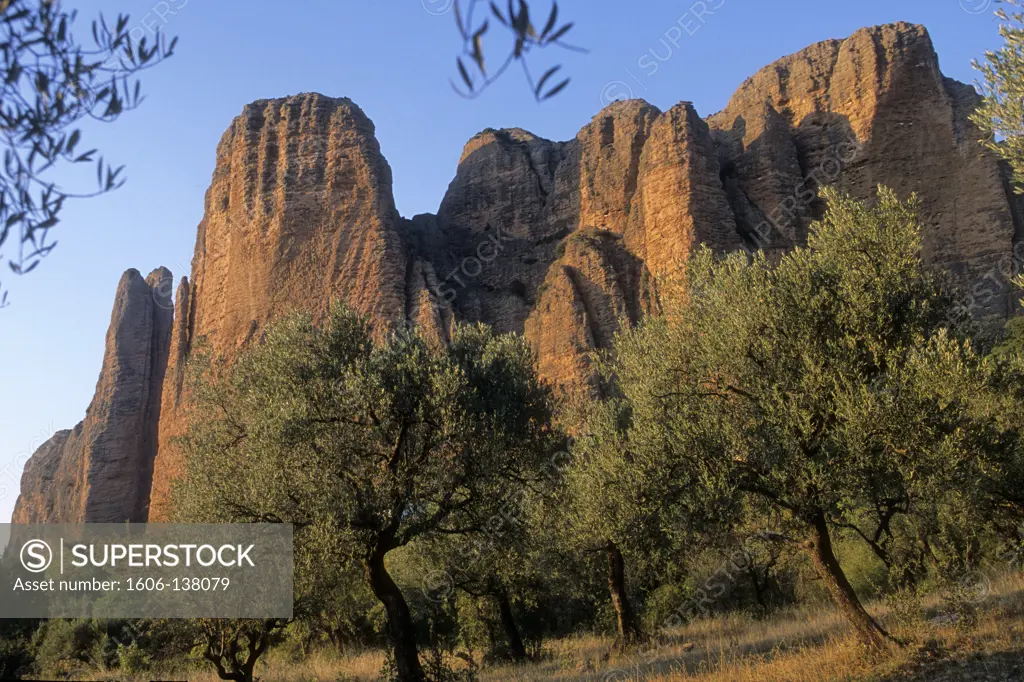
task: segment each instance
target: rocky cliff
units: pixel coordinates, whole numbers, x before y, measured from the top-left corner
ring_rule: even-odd
[[[725,110],[710,117],[740,231],[756,242],[786,246],[805,237],[808,222],[820,210],[810,192],[821,184],[834,184],[857,197],[869,197],[878,184],[888,185],[904,196],[916,191],[922,200],[924,258],[954,273],[977,300],[979,316],[1003,318],[1014,308],[1006,270],[1013,255],[1015,228],[1004,180],[997,163],[976,144],[980,134],[967,118],[979,100],[972,87],[943,77],[926,28],[902,23],[863,29],[846,39],[822,42],[764,68],[741,85]],[[768,230],[772,236],[756,239]]]
[[[374,125],[352,101],[311,94],[282,99],[257,101],[246,106],[220,140],[212,183],[206,194],[204,218],[199,226],[191,277],[179,285],[168,379],[163,389],[164,412],[159,425],[160,448],[156,460],[152,499],[154,518],[163,518],[172,480],[182,466],[170,440],[185,428],[184,368],[197,340],[202,339],[211,355],[230,357],[238,348],[258,339],[269,319],[297,308],[323,314],[333,299],[342,299],[385,326],[401,324],[406,317],[406,256],[399,230],[400,219],[393,201],[391,171],[374,136]]]
[[[21,481],[21,493],[12,516],[15,523],[55,523],[85,520],[102,523],[143,522],[147,519],[153,464],[157,446],[156,435],[160,417],[161,391],[168,358],[172,320],[171,273],[161,267],[145,279],[134,269],[123,274],[117,289],[102,366],[95,394],[83,420],[71,430],[59,431],[28,460]]]
[[[981,149],[967,116],[977,100],[972,88],[942,77],[930,39],[923,27],[896,24],[861,30],[847,39],[822,42],[762,69],[739,88],[725,110],[704,119],[685,101],[665,111],[639,100],[617,102],[604,109],[569,142],[551,142],[521,129],[487,130],[470,139],[436,215],[399,218],[391,194],[391,174],[367,117],[352,101],[310,94],[249,104],[222,137],[190,274],[179,283],[173,316],[155,321],[158,306],[127,306],[120,288],[112,329],[138,329],[138,346],[108,341],[108,360],[88,419],[71,432],[61,432],[39,450],[26,469],[18,511],[19,520],[163,519],[183,464],[172,440],[188,426],[186,367],[199,345],[227,359],[260,337],[270,319],[293,308],[322,313],[335,298],[371,315],[381,329],[411,323],[442,343],[455,320],[484,321],[503,331],[523,332],[535,349],[539,372],[565,390],[596,390],[589,353],[608,345],[617,330],[658,309],[658,278],[682,271],[692,248],[785,250],[805,241],[809,224],[822,210],[816,190],[834,183],[856,196],[869,199],[879,182],[923,198],[925,258],[955,274],[972,293],[971,310],[984,319],[1001,320],[1013,310],[1006,268],[1021,233],[999,165]],[[150,348],[148,371],[118,372],[123,357],[142,361],[142,346]],[[142,396],[140,405],[112,400],[114,384]],[[120,490],[103,504],[89,504],[91,491]],[[160,274],[160,291],[170,290],[169,273]]]

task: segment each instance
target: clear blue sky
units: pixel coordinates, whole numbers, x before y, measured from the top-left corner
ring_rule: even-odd
[[[127,185],[109,196],[69,205],[54,235],[60,246],[33,274],[19,278],[0,270],[0,279],[11,291],[12,303],[0,315],[0,523],[10,519],[25,458],[56,430],[73,427],[83,416],[95,388],[115,286],[124,270],[135,267],[145,275],[159,264],[186,275],[219,137],[246,102],[308,91],[353,98],[375,122],[381,146],[393,170],[396,201],[402,215],[435,211],[453,174],[464,142],[483,128],[519,126],[551,139],[568,140],[602,107],[602,99],[631,93],[666,109],[681,99],[692,101],[704,116],[721,109],[737,86],[761,66],[819,40],[847,36],[859,27],[901,20],[927,25],[946,75],[972,83],[971,59],[1000,44],[989,0],[707,0],[707,7],[719,7],[701,22],[688,12],[694,0],[561,0],[561,16],[577,21],[571,41],[591,49],[590,55],[554,54],[538,57],[563,60],[574,81],[564,93],[540,106],[532,101],[517,71],[475,102],[454,96],[446,80],[453,75],[457,36],[447,0],[309,0],[285,3],[262,0],[131,0],[66,3],[81,11],[79,33],[88,37],[88,20],[97,12],[129,11],[136,22],[153,9],[178,8],[174,16],[165,12],[166,30],[181,37],[175,57],[145,77],[146,103],[113,125],[88,130],[83,145],[98,146],[112,162],[127,164]],[[651,76],[652,48],[664,61]]]

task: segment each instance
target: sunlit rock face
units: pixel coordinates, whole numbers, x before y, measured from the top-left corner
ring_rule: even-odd
[[[171,273],[162,267],[144,279],[137,270],[128,270],[121,278],[115,296],[103,362],[94,397],[83,420],[71,430],[60,431],[37,450],[26,464],[13,517],[15,523],[95,522],[100,523],[144,522],[147,518],[163,380],[167,364],[172,324]]]
[[[809,226],[823,209],[816,190],[831,183],[869,201],[879,183],[921,198],[925,259],[955,275],[973,295],[971,311],[984,321],[1001,321],[1015,309],[1007,274],[1021,227],[1015,224],[1005,177],[996,161],[982,149],[968,115],[978,100],[972,88],[943,77],[929,36],[922,26],[894,24],[861,30],[845,40],[827,40],[769,65],[743,83],[724,110],[705,119],[686,101],[664,111],[637,99],[606,106],[571,141],[552,142],[520,129],[486,130],[469,140],[437,212],[402,219],[395,209],[390,171],[368,118],[352,101],[310,94],[252,103],[233,121],[221,140],[189,277],[180,281],[171,311],[169,273],[161,271],[148,283],[127,274],[118,293],[101,383],[85,422],[47,442],[27,465],[16,517],[23,521],[166,520],[173,486],[185,469],[174,439],[187,429],[190,403],[186,369],[198,348],[228,360],[249,344],[258,343],[274,318],[293,309],[323,315],[336,299],[371,317],[379,334],[410,324],[438,343],[446,342],[456,321],[484,322],[503,332],[523,333],[534,349],[538,371],[562,393],[599,393],[592,353],[609,346],[618,331],[659,310],[659,282],[684,275],[688,255],[702,243],[718,251],[758,248],[780,253],[806,242]]]
[[[717,141],[740,231],[754,234],[758,221],[778,222],[771,244],[801,243],[806,237],[807,224],[823,209],[806,191],[822,183],[834,184],[858,198],[870,198],[879,184],[889,186],[905,197],[916,191],[921,201],[925,259],[953,273],[972,296],[972,310],[980,319],[1003,320],[1017,305],[1009,277],[1017,228],[1013,220],[1005,180],[995,159],[976,142],[983,136],[967,118],[980,100],[973,88],[943,76],[930,38],[925,27],[899,23],[862,29],[846,39],[821,42],[764,68],[742,84],[725,109],[708,119]],[[792,184],[798,174],[807,179],[795,192]]]
[[[406,316],[407,257],[399,229],[400,219],[393,201],[391,171],[380,150],[371,120],[349,99],[307,94],[281,99],[263,100],[247,105],[224,134],[217,148],[217,161],[197,237],[191,276],[179,293],[168,382],[165,386],[152,493],[152,517],[165,519],[171,484],[185,466],[172,440],[187,428],[187,389],[184,368],[198,341],[202,339],[207,353],[228,359],[248,344],[259,341],[270,319],[296,309],[324,315],[332,301],[339,300],[372,317],[381,329],[401,324]]]

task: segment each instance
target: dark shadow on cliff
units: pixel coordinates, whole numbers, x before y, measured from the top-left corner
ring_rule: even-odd
[[[422,214],[401,222],[410,264],[419,259],[432,265],[440,287],[457,319],[471,322],[488,320],[498,332],[523,332],[525,321],[538,301],[538,292],[562,242],[573,233],[579,221],[579,202],[564,204],[565,198],[557,192],[556,176],[569,168],[579,168],[581,154],[579,144],[541,141],[537,145],[550,145],[550,156],[543,165],[536,163],[528,143],[512,138],[507,131],[490,131],[496,139],[471,152],[459,164],[460,172],[455,176],[436,214]],[[482,168],[491,180],[483,192],[464,177],[472,168]],[[510,175],[514,183],[504,186],[501,181],[516,169],[523,170],[521,175]],[[476,221],[471,216],[491,212],[491,219]],[[523,223],[522,215],[534,216],[533,220]]]
[[[747,248],[775,251],[806,244],[808,225],[824,214],[825,206],[817,195],[822,186],[835,184],[844,189],[849,183],[847,175],[863,155],[848,117],[836,113],[821,112],[805,116],[795,127],[790,119],[790,111],[784,108],[778,112],[766,102],[763,118],[759,123],[762,132],[747,144],[743,142],[749,123],[743,116],[737,116],[729,130],[715,130],[714,137],[719,157],[721,182],[736,220],[739,234]]]

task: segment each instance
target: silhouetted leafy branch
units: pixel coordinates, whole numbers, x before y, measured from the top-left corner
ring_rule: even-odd
[[[583,49],[567,43],[563,40],[573,27],[573,21],[559,25],[559,8],[557,2],[553,3],[542,30],[538,31],[531,20],[530,4],[525,0],[509,0],[505,11],[494,2],[487,2],[483,19],[479,18],[479,9],[485,0],[468,0],[466,4],[456,0],[453,8],[457,26],[463,40],[462,55],[457,56],[457,67],[464,89],[452,82],[453,89],[463,97],[474,98],[495,82],[516,62],[520,64],[532,93],[538,102],[551,98],[566,88],[571,78],[562,79],[549,86],[562,67],[558,65],[549,68],[536,80],[532,74],[527,58],[531,51],[554,46],[573,51],[587,52]],[[492,27],[492,20],[512,34],[513,41],[510,50],[498,67],[488,71],[488,63],[484,51],[484,38]]]
[[[30,273],[57,244],[47,239],[67,199],[93,197],[116,189],[123,183],[122,168],[109,165],[94,149],[81,151],[82,131],[77,127],[84,118],[108,123],[142,103],[141,86],[135,75],[173,55],[176,39],[168,41],[160,29],[148,29],[151,35],[133,36],[129,17],[121,14],[112,25],[101,15],[91,23],[92,45],[78,43],[71,32],[77,13],[64,11],[59,3],[48,0],[0,0],[0,144],[4,145],[0,179],[0,247],[13,233],[17,238],[16,254],[8,263],[16,274]],[[97,186],[93,191],[71,192],[47,178],[47,173],[61,164],[95,164]],[[6,293],[0,295],[0,307],[6,303]]]

